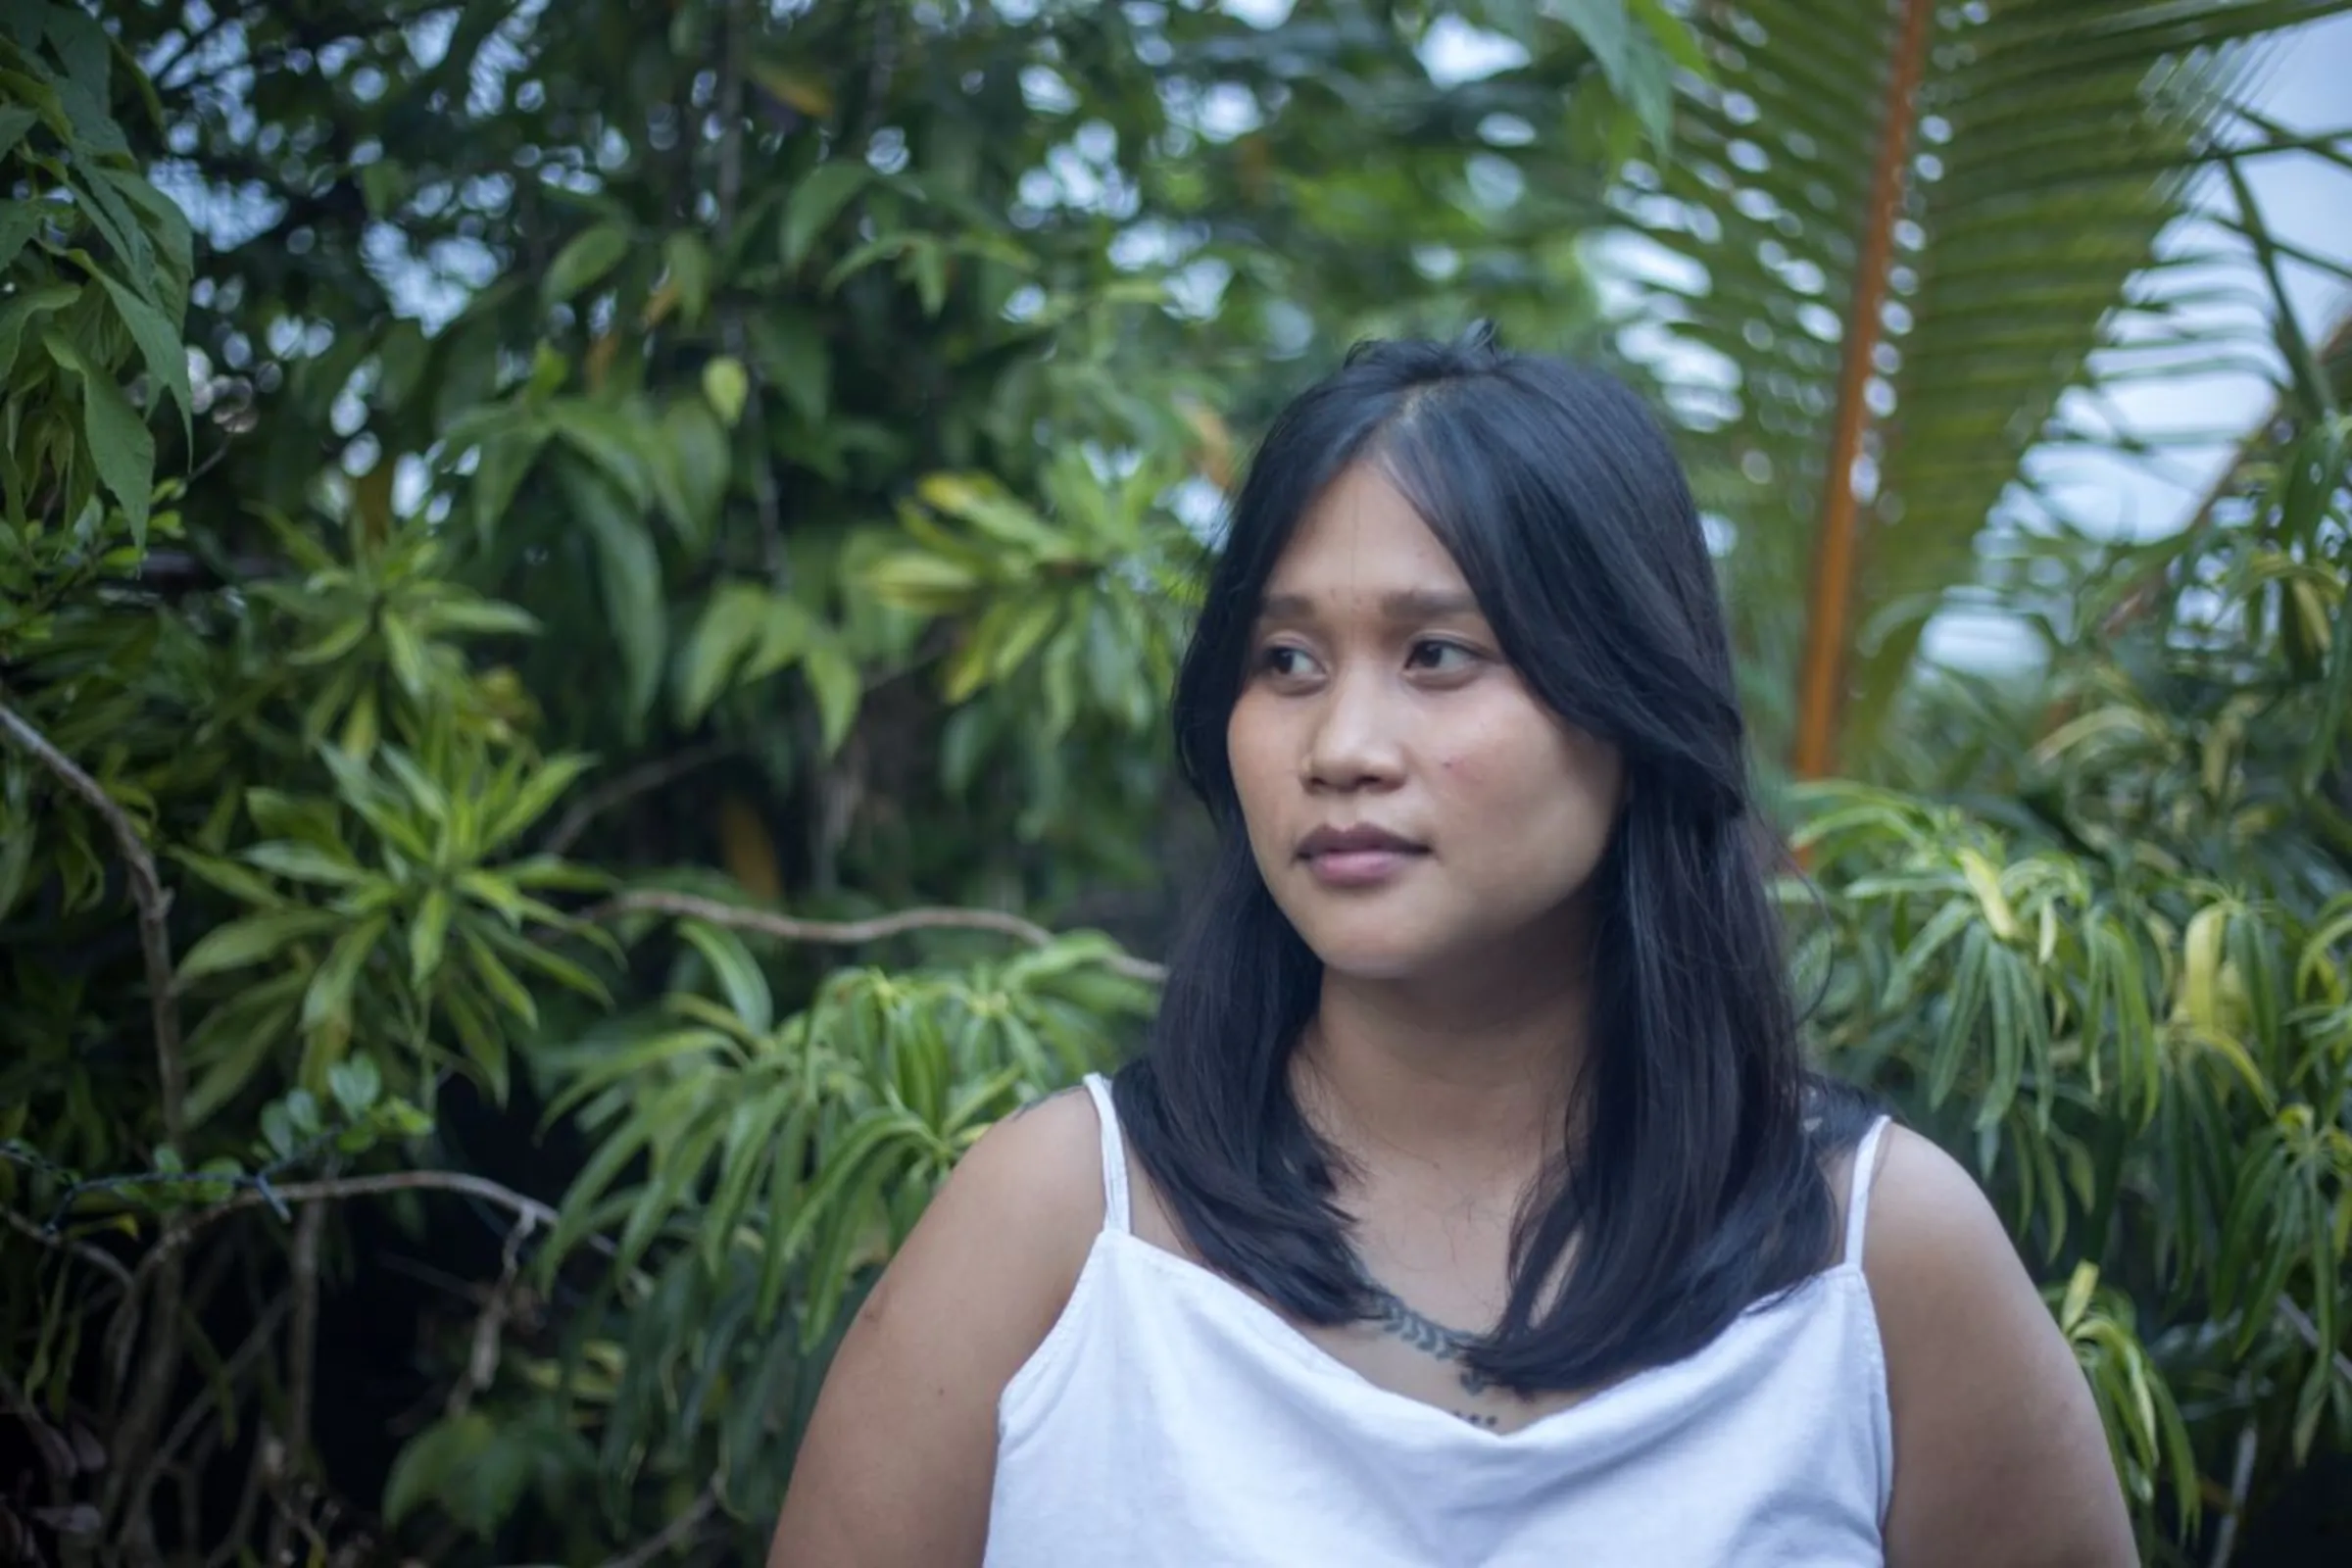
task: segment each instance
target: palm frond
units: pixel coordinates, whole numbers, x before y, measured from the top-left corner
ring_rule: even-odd
[[[1653,356],[1687,427],[1703,504],[1734,524],[1729,578],[1753,684],[1805,694],[1793,727],[1829,735],[1842,708],[1845,756],[1864,754],[1946,590],[1972,576],[1980,537],[2034,444],[2057,432],[2062,395],[2095,378],[2092,354],[2119,341],[2127,315],[2164,315],[2158,240],[2185,213],[2264,38],[2348,8],[2346,0],[1745,0],[1696,9],[1715,80],[1689,92],[1674,168],[1640,173],[1619,204],[1627,225],[1675,259],[1636,281],[1644,312],[1680,352]],[[1826,744],[1799,760],[1805,773],[1833,765]],[[1810,625],[1819,645],[1802,672],[1798,648]]]

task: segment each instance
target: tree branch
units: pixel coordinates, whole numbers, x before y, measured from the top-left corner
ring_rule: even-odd
[[[184,1146],[186,1087],[167,919],[171,899],[134,822],[99,784],[9,705],[5,688],[0,688],[0,732],[15,742],[107,821],[124,864],[134,905],[148,989],[166,1146],[177,1151]],[[183,1269],[179,1247],[171,1245],[185,1223],[176,1217],[167,1222],[163,1245],[168,1250],[153,1275],[144,1355],[117,1433],[116,1465],[109,1476],[103,1508],[131,1563],[156,1560],[152,1526],[143,1508],[122,1509],[125,1496],[144,1495],[149,1459],[178,1369]],[[135,1293],[126,1289],[126,1311]]]
[[[445,1406],[452,1417],[466,1411],[473,1396],[488,1389],[496,1374],[503,1332],[512,1308],[519,1274],[521,1247],[539,1222],[532,1214],[523,1213],[512,1227],[503,1250],[501,1272],[475,1321],[466,1374],[455,1383]]]
[[[124,862],[138,912],[138,924],[150,997],[150,1006],[167,1144],[177,1151],[185,1138],[185,1081],[167,922],[172,896],[163,888],[154,860],[134,823],[98,783],[6,703],[7,691],[0,687],[0,728],[75,794],[81,797],[109,825]]]
[[[248,1335],[224,1364],[218,1380],[208,1380],[201,1386],[158,1449],[157,1465],[160,1473],[168,1468],[195,1433],[200,1423],[212,1409],[216,1387],[231,1388],[247,1369],[270,1344],[286,1314],[288,1302],[282,1295],[271,1301]],[[233,1412],[223,1410],[220,1417],[224,1423]]]
[[[714,1489],[707,1488],[693,1504],[655,1536],[627,1553],[608,1560],[602,1568],[643,1568],[670,1549],[691,1540],[700,1530],[718,1505]]]
[[[327,1208],[321,1203],[306,1207],[296,1224],[290,1262],[293,1322],[287,1348],[287,1382],[282,1428],[278,1435],[277,1457],[281,1484],[297,1480],[304,1471],[315,1380],[318,1304],[318,1253]],[[294,1522],[290,1510],[281,1506],[271,1519],[266,1563],[287,1562]]]
[[[552,1226],[558,1217],[555,1208],[484,1178],[462,1172],[422,1170],[318,1180],[274,1187],[276,1197],[289,1205],[404,1191],[444,1191],[484,1200],[540,1224]],[[199,1216],[199,1224],[243,1208],[267,1203],[267,1196],[259,1191],[243,1191]]]
[[[106,1274],[126,1292],[131,1282],[131,1272],[117,1259],[96,1248],[50,1232],[26,1219],[13,1209],[0,1209],[11,1228],[46,1247],[68,1253]]]
[[[629,911],[665,913],[798,942],[856,946],[881,941],[920,929],[965,929],[995,932],[1038,948],[1054,942],[1054,933],[1018,915],[997,910],[936,906],[916,907],[859,921],[834,922],[800,919],[767,911],[745,908],[699,896],[656,890],[638,890],[615,896],[583,911],[582,919],[599,920]],[[1102,960],[1114,973],[1149,983],[1163,982],[1167,971],[1161,964],[1124,955],[1112,955]]]

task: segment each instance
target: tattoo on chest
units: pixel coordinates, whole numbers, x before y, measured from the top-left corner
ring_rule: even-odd
[[[1401,1340],[1417,1350],[1441,1360],[1462,1363],[1469,1348],[1477,1343],[1477,1337],[1437,1323],[1383,1288],[1373,1287],[1381,1330]],[[1458,1382],[1465,1392],[1476,1396],[1491,1387],[1489,1381],[1466,1367],[1458,1367]],[[1465,1419],[1492,1427],[1494,1420],[1456,1412]]]

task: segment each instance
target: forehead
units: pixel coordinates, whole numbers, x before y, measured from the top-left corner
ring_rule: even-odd
[[[1409,501],[1375,464],[1352,464],[1322,492],[1301,516],[1267,580],[1266,597],[1324,599],[1366,594],[1387,595],[1409,590],[1463,590],[1467,586],[1453,559]]]

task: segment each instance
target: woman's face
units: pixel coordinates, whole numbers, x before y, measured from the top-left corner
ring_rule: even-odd
[[[1304,515],[1268,580],[1241,695],[1228,721],[1230,762],[1254,857],[1277,905],[1331,971],[1372,981],[1441,976],[1500,948],[1556,953],[1577,931],[1577,899],[1606,847],[1621,796],[1623,768],[1618,749],[1571,727],[1534,697],[1507,662],[1453,559],[1376,465],[1358,463],[1341,474]]]

